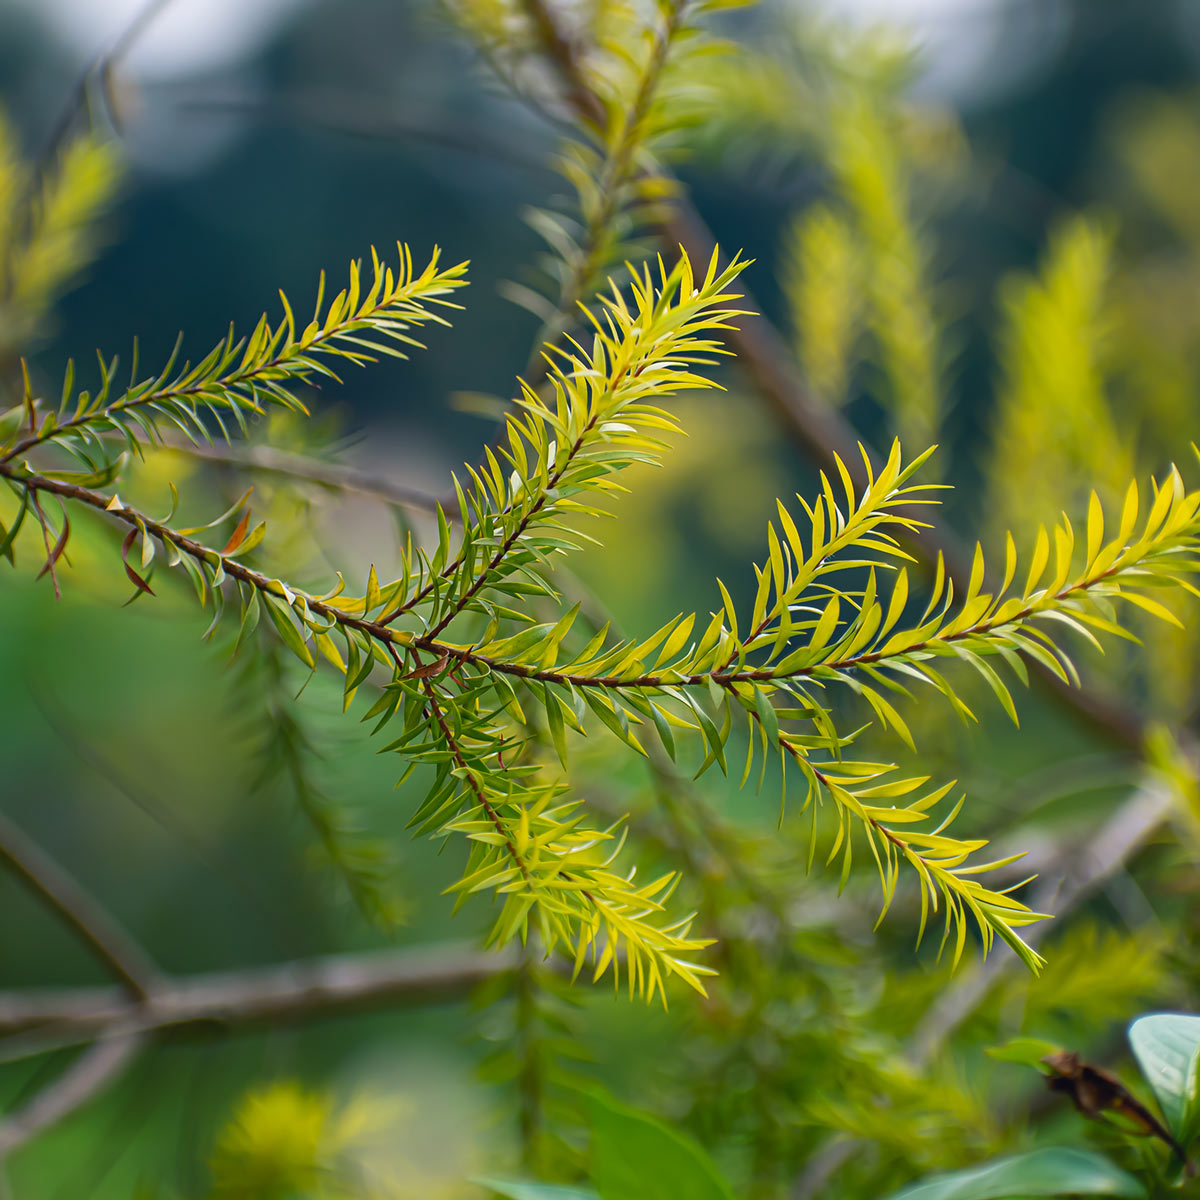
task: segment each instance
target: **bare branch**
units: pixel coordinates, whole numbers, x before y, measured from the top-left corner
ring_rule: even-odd
[[[73,722],[71,715],[46,688],[40,677],[29,673],[24,682],[28,696],[49,727],[71,753],[110,785],[168,836],[184,847],[201,866],[222,880],[247,913],[260,923],[281,957],[297,956],[307,951],[309,943],[304,930],[256,880],[244,874],[218,845],[142,785],[123,764],[87,738]]]
[[[27,1033],[52,1036],[79,1035],[80,1040],[91,1040],[111,1031],[142,1033],[208,1023],[237,1026],[305,1019],[403,1002],[420,1002],[460,995],[476,984],[514,966],[515,954],[485,951],[461,943],[377,953],[340,955],[290,962],[281,965],[163,980],[142,1003],[133,1002],[118,988],[80,988],[0,992],[0,1036]]]
[[[143,949],[97,901],[68,873],[8,819],[0,815],[0,858],[30,890],[61,916],[94,951],[135,997],[145,999],[159,983],[159,973]]]
[[[554,15],[542,0],[522,0],[524,9],[535,30],[544,50],[559,74],[566,90],[568,102],[577,115],[593,128],[602,128],[605,116],[604,105],[592,90],[584,77],[578,48],[560,27]]]
[[[55,1124],[112,1084],[131,1061],[143,1044],[143,1038],[131,1033],[97,1042],[80,1055],[55,1081],[34,1096],[27,1105],[0,1123],[0,1162],[15,1150],[44,1130]]]
[[[40,151],[33,177],[35,181],[43,177],[72,130],[78,118],[89,106],[89,92],[94,79],[101,83],[101,98],[115,126],[119,124],[116,113],[112,112],[111,95],[111,78],[116,67],[150,26],[174,0],[148,0],[138,10],[107,47],[96,54],[82,71],[70,93],[63,109]]]
[[[172,452],[221,465],[298,480],[343,493],[359,495],[385,504],[434,514],[439,503],[448,519],[459,517],[457,497],[449,495],[440,496],[347,466],[265,446],[245,446],[241,444],[194,443],[172,438],[164,442],[164,448]]]

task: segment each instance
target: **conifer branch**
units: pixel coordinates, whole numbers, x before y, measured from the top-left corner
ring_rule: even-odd
[[[829,796],[839,820],[832,852],[851,868],[850,821],[862,825],[879,869],[887,911],[903,858],[921,878],[922,920],[944,900],[947,936],[956,928],[955,959],[963,948],[968,914],[975,916],[986,946],[997,932],[1035,970],[1041,961],[1014,930],[1041,916],[972,878],[1001,864],[965,865],[985,843],[925,832],[897,833],[895,825],[923,822],[948,788],[886,808],[874,801],[909,796],[926,780],[888,778],[891,764],[844,761],[845,738],[810,690],[836,682],[852,687],[880,720],[912,744],[902,717],[874,684],[908,695],[900,676],[932,684],[964,715],[972,715],[929,660],[938,655],[963,658],[980,673],[1015,720],[1012,696],[985,656],[1002,655],[1023,679],[1022,651],[1069,681],[1075,668],[1038,622],[1054,620],[1095,641],[1094,631],[1121,634],[1104,605],[1120,596],[1157,615],[1171,615],[1144,590],[1196,571],[1198,493],[1187,495],[1177,472],[1157,493],[1140,537],[1136,486],[1128,493],[1116,539],[1106,543],[1099,500],[1088,511],[1086,566],[1072,581],[1073,533],[1069,522],[1057,528],[1051,582],[1038,589],[1050,560],[1050,538],[1041,532],[1024,590],[1004,600],[1016,571],[1016,550],[1009,539],[1004,583],[995,595],[983,593],[984,562],[979,550],[959,605],[942,570],[917,627],[901,628],[909,597],[906,570],[900,569],[886,607],[879,597],[879,578],[906,557],[895,535],[919,530],[913,507],[932,502],[925,487],[907,483],[927,455],[905,465],[897,443],[878,472],[860,446],[866,482],[860,490],[840,457],[815,504],[803,504],[812,529],[807,546],[785,506],[768,529],[769,561],[755,570],[759,583],[746,639],[728,591],[698,641],[690,640],[696,616],[678,617],[639,644],[608,645],[605,629],[569,660],[560,655],[579,608],[544,626],[504,604],[508,596],[553,595],[546,570],[554,557],[574,547],[574,520],[619,485],[612,477],[630,463],[657,460],[675,420],[650,401],[711,382],[691,369],[724,352],[714,336],[738,316],[729,288],[743,264],[718,272],[715,251],[700,281],[687,258],[635,274],[628,297],[617,289],[604,298],[591,346],[552,352],[548,401],[527,385],[507,426],[508,446],[455,490],[462,521],[456,549],[442,509],[436,551],[405,549],[400,578],[381,584],[372,567],[364,596],[309,595],[241,563],[266,532],[245,514],[220,552],[89,487],[91,481],[39,473],[0,460],[0,472],[39,516],[50,573],[70,534],[66,518],[52,550],[41,493],[82,501],[131,526],[121,549],[126,574],[140,593],[153,589],[128,557],[140,535],[142,573],[153,563],[155,542],[190,573],[202,602],[211,594],[220,621],[227,578],[237,582],[243,640],[264,611],[285,645],[311,669],[317,649],[344,673],[347,705],[377,661],[394,665],[392,681],[367,715],[382,727],[403,715],[404,731],[385,748],[436,769],[434,785],[412,822],[427,833],[464,835],[473,848],[459,896],[490,888],[506,896],[493,940],[523,935],[535,907],[550,949],[562,944],[618,979],[618,950],[623,951],[631,991],[662,994],[669,974],[702,991],[702,969],[680,956],[706,944],[689,935],[690,918],[660,927],[649,920],[675,885],[669,874],[642,888],[610,869],[622,843],[582,825],[577,803],[559,803],[563,785],[541,780],[502,731],[502,711],[518,699],[505,678],[521,678],[544,705],[555,747],[565,762],[564,727],[579,728],[587,708],[632,749],[645,753],[634,728],[649,718],[673,755],[672,725],[699,733],[707,753],[700,770],[725,763],[734,710],[744,710],[752,732],[743,782],[751,771],[756,745],[792,760],[808,780],[807,806]],[[386,317],[382,309],[411,284],[425,301],[458,284],[459,267],[439,274],[435,258],[418,280],[405,251],[398,285],[376,260],[372,290],[360,304],[357,267],[348,290],[297,339],[289,307],[275,331],[262,320],[235,372],[286,358],[299,371],[328,370],[312,356],[323,346],[361,362],[381,336],[410,341],[399,329],[432,318],[411,290]],[[232,337],[189,377],[186,387],[230,379]],[[453,620],[470,612],[487,617],[486,631],[469,646],[441,640]],[[81,406],[63,425],[66,445],[94,410],[112,426],[113,405]],[[862,590],[833,587],[829,574],[866,567]],[[719,728],[696,693],[703,686],[718,710]],[[419,628],[395,631],[393,622],[412,613]],[[268,366],[247,395],[273,386]],[[444,675],[455,685],[442,697],[433,677]],[[33,436],[53,436],[53,414]],[[799,723],[805,732],[781,729],[780,719]],[[345,660],[330,634],[344,638]]]
[[[479,777],[468,764],[462,749],[438,703],[434,688],[427,678],[422,678],[421,685],[428,699],[430,711],[450,750],[453,760],[506,851],[527,886],[532,883],[529,867],[515,846],[509,831],[488,798]]]
[[[705,756],[698,773],[726,763],[737,718],[749,732],[743,783],[777,753],[785,790],[800,771],[813,817],[822,803],[837,822],[828,864],[840,855],[843,884],[851,872],[851,846],[867,839],[889,909],[905,862],[918,880],[922,923],[942,903],[956,961],[974,920],[986,952],[998,934],[1032,970],[1043,960],[1016,931],[1044,916],[978,879],[1016,860],[976,864],[983,842],[946,833],[963,801],[930,833],[924,823],[953,785],[925,790],[926,778],[895,778],[895,764],[851,761],[845,753],[862,731],[840,732],[825,697],[833,685],[848,688],[911,747],[912,737],[886,692],[909,696],[913,682],[934,686],[963,717],[974,716],[935,666],[936,658],[966,661],[1016,721],[1015,702],[995,663],[1027,682],[1027,660],[1068,687],[1079,677],[1057,634],[1127,636],[1117,618],[1118,599],[1172,621],[1153,588],[1184,586],[1200,568],[1200,493],[1187,493],[1177,472],[1157,484],[1144,522],[1135,486],[1111,528],[1094,493],[1079,544],[1069,520],[1037,536],[1024,586],[1016,585],[1017,552],[1008,538],[1001,586],[987,590],[981,549],[967,567],[941,551],[917,554],[934,565],[933,586],[916,621],[904,548],[924,525],[912,513],[931,500],[907,480],[920,464],[872,456],[833,418],[818,441],[830,467],[803,536],[784,505],[772,524],[751,613],[739,613],[724,585],[716,612],[680,616],[645,638],[619,638],[605,623],[581,633],[576,606],[541,624],[540,597],[566,609],[552,569],[585,538],[576,518],[596,515],[626,465],[658,461],[675,417],[651,403],[684,387],[709,386],[698,367],[724,351],[714,337],[744,311],[725,308],[740,262],[721,272],[716,250],[698,287],[686,252],[676,268],[632,269],[632,299],[616,288],[592,320],[590,343],[547,348],[549,387],[522,386],[506,439],[435,514],[436,546],[403,546],[398,578],[381,580],[372,565],[363,595],[345,595],[345,581],[318,597],[245,564],[265,533],[239,504],[205,529],[237,519],[222,550],[109,494],[127,465],[111,451],[118,432],[135,452],[162,441],[170,423],[197,440],[274,404],[303,410],[292,386],[332,372],[321,354],[362,362],[412,340],[401,331],[437,319],[430,306],[462,280],[429,264],[433,286],[400,315],[358,301],[358,267],[347,290],[299,336],[286,300],[280,325],[261,324],[246,344],[227,338],[197,367],[113,389],[116,364],[101,363],[101,394],[75,396],[71,378],[56,412],[33,398],[0,416],[0,479],[20,504],[9,530],[0,526],[0,553],[12,561],[21,523],[32,513],[56,596],[71,530],[66,503],[60,525],[47,498],[85,505],[126,526],[121,563],[139,599],[163,562],[186,573],[217,624],[236,608],[239,647],[261,627],[313,671],[320,653],[343,675],[345,704],[388,672],[366,716],[393,739],[383,748],[434,777],[410,824],[435,838],[460,837],[470,853],[456,896],[487,890],[502,903],[491,941],[535,938],[573,952],[575,974],[590,957],[596,977],[625,968],[632,993],[663,996],[671,976],[702,992],[708,969],[683,957],[710,944],[690,934],[692,918],[659,920],[678,878],[669,873],[642,887],[616,869],[620,823],[594,830],[535,741],[567,763],[567,729],[586,734],[590,713],[635,753],[676,756],[676,738],[689,736]],[[504,0],[489,10],[504,24],[519,2],[594,143],[564,168],[583,200],[582,241],[560,224],[546,238],[561,256],[559,308],[546,322],[557,338],[610,252],[676,182],[656,166],[655,113],[670,53],[705,0],[661,0],[650,36],[626,57],[629,104],[614,104],[593,64],[631,40],[582,48],[558,28],[550,0]],[[92,1027],[97,1044],[19,1119],[36,1130],[38,1109],[60,1114],[102,1085],[149,1030],[223,1019],[201,996],[187,1017],[164,1011],[172,984],[160,980],[131,999],[113,990],[120,1013]],[[931,318],[918,308],[923,254],[911,244],[904,249],[913,321],[893,323],[877,300],[873,318],[899,393],[910,374],[902,427],[936,420]],[[360,980],[333,998],[244,991],[238,978],[219,1003],[234,1003],[237,1023],[364,1002],[371,985]],[[748,364],[784,407],[806,398],[765,329],[766,358]],[[540,1134],[544,1079],[528,1059],[523,1098],[529,1148]],[[529,1041],[537,1003],[528,941],[518,974],[518,1024]],[[666,806],[687,867],[704,868],[677,810]],[[79,457],[84,472],[57,471],[53,448]],[[1136,712],[1116,718],[1127,738],[1141,733]],[[841,311],[838,335],[852,339],[857,314]],[[687,202],[675,216],[654,213],[660,227],[688,219]],[[777,1167],[759,1141],[754,1170]],[[296,769],[298,799],[312,808],[301,771]],[[780,957],[803,957],[797,938]]]
[[[507,445],[499,451],[513,471],[507,477],[495,453],[488,449],[486,467],[469,470],[473,489],[460,495],[458,509],[464,516],[464,537],[453,553],[444,521],[436,555],[404,563],[403,599],[379,618],[385,626],[431,599],[436,603],[428,624],[439,634],[460,613],[473,609],[494,615],[479,593],[498,579],[572,545],[556,535],[563,520],[587,510],[581,498],[586,493],[606,494],[618,489],[609,476],[636,461],[655,461],[665,444],[651,432],[678,430],[672,416],[650,403],[684,389],[712,387],[711,380],[688,369],[726,353],[713,334],[728,330],[740,311],[723,306],[739,298],[728,290],[746,264],[738,259],[718,273],[714,255],[702,280],[695,276],[686,254],[670,271],[659,259],[657,280],[648,265],[632,282],[628,300],[614,285],[611,296],[603,296],[601,314],[586,313],[595,328],[590,352],[578,343],[547,358],[552,394],[548,401],[523,382],[519,415],[508,420]],[[538,541],[529,536],[534,526],[549,529]],[[412,575],[423,576],[415,590],[407,586]]]
[[[1161,828],[1175,802],[1155,786],[1143,786],[1124,802],[1090,839],[1081,844],[1077,836],[1071,835],[1052,853],[1033,901],[1034,907],[1052,909],[1060,923],[1124,867]],[[908,1057],[914,1069],[922,1072],[935,1062],[954,1035],[975,1012],[1012,967],[1012,958],[994,958],[970,965],[932,1005],[910,1038]],[[857,1138],[841,1139],[830,1141],[811,1156],[793,1190],[794,1200],[809,1200],[821,1194],[834,1175],[862,1146]],[[1048,927],[1035,924],[1026,938],[1035,950]]]
[[[1107,617],[1080,607],[1086,597],[1124,598],[1161,616],[1165,611],[1138,590],[1198,569],[1195,556],[1200,493],[1186,494],[1176,472],[1165,485],[1155,487],[1156,500],[1140,537],[1131,540],[1139,509],[1136,483],[1128,490],[1118,538],[1102,545],[1104,518],[1097,501],[1091,506],[1088,562],[1076,576],[1068,578],[1075,538],[1069,522],[1054,531],[1057,561],[1051,586],[1036,588],[1049,565],[1051,536],[1040,530],[1025,590],[1006,596],[1017,570],[1015,544],[1008,539],[1004,587],[995,595],[981,591],[985,574],[981,550],[973,577],[952,616],[953,587],[943,571],[926,606],[926,617],[919,626],[907,630],[898,626],[909,596],[905,570],[899,572],[886,615],[879,599],[858,608],[848,625],[839,625],[834,600],[823,600],[821,614],[828,620],[819,647],[806,642],[804,656],[789,655],[776,665],[730,667],[756,648],[769,649],[774,658],[800,634],[815,630],[820,621],[786,623],[786,613],[806,602],[808,576],[796,572],[806,558],[794,524],[784,513],[788,529],[787,551],[772,530],[773,565],[760,571],[759,609],[764,612],[745,639],[728,638],[725,657],[704,670],[687,670],[696,657],[688,654],[653,671],[606,674],[576,667],[531,666],[488,652],[486,641],[467,647],[438,639],[439,628],[403,639],[403,643],[491,671],[541,683],[616,690],[766,683],[800,679],[827,680],[877,667],[922,674],[931,683],[940,678],[923,665],[931,655],[955,653],[960,644],[998,654],[1007,645],[1022,650],[1066,678],[1073,668],[1041,634],[1022,633],[1035,619],[1063,621],[1092,641],[1088,627],[1107,633],[1117,632]],[[898,489],[877,507],[871,498],[879,482],[872,479],[872,487],[841,530],[808,557],[817,573],[862,565],[857,558],[838,564],[832,557],[845,546],[862,546],[904,558],[879,530],[885,521],[910,530],[918,524],[906,516],[886,513],[887,506],[912,506],[918,488]],[[591,662],[643,661],[647,648],[621,643],[591,657]],[[679,617],[653,637],[667,643],[686,623]],[[872,624],[867,648],[848,651]],[[838,509],[831,497],[823,503],[831,521]],[[884,472],[885,491],[897,474]],[[771,584],[778,590],[768,612]],[[844,652],[820,654],[826,645]],[[726,609],[726,615],[736,626],[736,615]]]
[[[632,875],[620,876],[610,869],[623,844],[612,833],[587,830],[580,823],[576,804],[555,804],[562,786],[538,782],[531,768],[513,762],[520,751],[477,721],[461,715],[461,701],[449,714],[439,702],[431,678],[427,674],[419,679],[432,718],[450,752],[455,779],[435,788],[413,820],[427,827],[442,820],[442,831],[465,834],[476,846],[464,878],[450,889],[464,896],[487,886],[506,896],[490,940],[503,945],[518,932],[525,941],[534,909],[549,952],[561,944],[573,955],[576,975],[590,955],[597,979],[611,968],[615,987],[619,985],[622,955],[631,994],[664,995],[665,977],[674,974],[702,993],[701,977],[713,972],[678,957],[709,943],[689,937],[690,917],[662,927],[649,922],[648,915],[660,912],[676,880],[672,874],[637,888]],[[418,761],[425,752],[439,753],[436,741],[427,749],[406,738],[407,752]]]
[[[589,420],[551,475],[541,493],[515,523],[505,539],[462,594],[437,621],[430,631],[430,638],[436,638],[492,578],[508,557],[531,523],[545,507],[549,498],[573,464],[595,429],[600,416],[598,411]],[[418,603],[428,595],[434,586],[432,581],[422,593],[418,593],[413,603]],[[461,566],[461,558],[453,566]],[[399,612],[407,611],[402,607]]]
[[[609,12],[610,31],[594,45],[577,45],[544,0],[520,0],[532,34],[524,55],[535,62],[547,58],[561,82],[576,120],[555,161],[576,196],[575,213],[535,209],[527,215],[528,224],[545,240],[550,252],[539,260],[553,284],[551,301],[524,285],[509,285],[510,297],[543,318],[537,342],[555,343],[578,317],[577,308],[597,290],[607,272],[646,255],[644,234],[659,224],[675,184],[654,166],[673,151],[702,107],[711,53],[725,47],[702,28],[701,17],[730,6],[731,0],[665,0],[653,7],[646,21],[631,21],[629,12]],[[541,378],[545,361],[536,343],[523,375],[532,384]],[[511,75],[502,71],[501,78],[511,90],[515,85]],[[554,119],[543,104],[542,119]]]
[[[1060,920],[1101,889],[1141,851],[1169,817],[1177,801],[1160,781],[1146,781],[1085,841],[1072,838],[1069,843],[1059,845],[1043,873],[1034,902],[1035,906],[1052,908]],[[1004,959],[997,959],[973,965],[969,972],[965,972],[937,1000],[914,1031],[911,1041],[910,1058],[918,1066],[929,1064],[1007,972]],[[1044,935],[1045,927],[1035,927],[1029,939],[1035,946]]]

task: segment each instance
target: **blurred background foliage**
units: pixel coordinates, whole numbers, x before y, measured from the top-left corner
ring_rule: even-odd
[[[720,778],[691,785],[594,740],[579,748],[578,787],[602,812],[636,805],[632,827],[650,862],[680,865],[723,974],[708,1000],[649,1009],[562,984],[533,959],[458,1000],[267,1029],[166,1036],[115,1089],[15,1155],[6,1170],[13,1197],[380,1195],[429,1198],[485,1195],[470,1178],[519,1169],[570,1179],[584,1147],[577,1082],[594,1082],[695,1134],[747,1197],[876,1196],[923,1173],[1046,1140],[1083,1138],[1076,1115],[1030,1091],[1029,1075],[983,1050],[1020,1032],[1115,1056],[1114,1031],[1140,1009],[1196,1007],[1200,801],[1175,740],[1196,715],[1196,613],[1183,608],[1184,630],[1137,624],[1146,648],[1080,657],[1098,689],[1165,723],[1144,762],[1036,692],[1023,697],[1020,733],[962,680],[980,725],[961,725],[932,705],[904,709],[932,774],[960,780],[971,796],[971,830],[1026,849],[1053,886],[1072,850],[1140,786],[1172,796],[1171,820],[1051,932],[1043,976],[996,971],[973,998],[974,961],[956,976],[911,942],[916,893],[875,933],[875,883],[865,863],[838,900],[832,878],[804,872],[807,822],[775,824],[777,788],[742,792]],[[716,94],[671,154],[718,240],[757,259],[747,278],[817,389],[878,444],[896,431],[912,453],[937,440],[936,472],[955,489],[938,520],[998,552],[1007,528],[1025,550],[1037,521],[1118,495],[1132,472],[1160,471],[1195,438],[1200,347],[1200,14],[1173,0],[999,0],[890,7],[887,28],[870,6],[772,2],[725,19],[738,52],[688,65]],[[489,435],[541,322],[510,299],[545,248],[522,214],[557,204],[556,128],[499,88],[438,5],[357,0],[167,6],[111,72],[95,122],[117,136],[41,158],[87,62],[129,23],[121,4],[0,3],[0,211],[29,194],[0,294],[0,389],[20,400],[19,351],[42,381],[138,335],[143,362],[164,361],[181,328],[193,353],[229,326],[249,327],[279,287],[304,296],[317,272],[396,238],[472,261],[465,311],[409,362],[381,364],[315,396],[316,425],[276,418],[253,438],[432,493]],[[230,667],[228,643],[205,644],[188,598],[173,593],[132,607],[105,538],[76,536],[62,602],[26,572],[6,573],[0,595],[4,811],[100,897],[168,971],[186,974],[346,951],[470,938],[487,918],[470,907],[450,923],[451,865],[410,844],[404,828],[418,794],[338,718],[336,692],[267,654]],[[660,470],[638,470],[576,569],[621,626],[646,630],[708,599],[715,573],[742,599],[776,497],[811,493],[816,475],[734,370],[725,393],[681,402],[688,437]],[[347,565],[360,574],[423,515],[268,470],[254,470],[255,511],[271,522],[274,557],[303,581]],[[5,989],[101,982],[100,970],[37,902],[0,874],[0,983]],[[244,490],[243,468],[164,449],[139,472],[135,497],[155,511],[173,481],[199,512]],[[0,1040],[0,1087],[6,1107],[35,1092],[71,1052],[16,1059]],[[506,49],[485,4],[473,4],[485,48]]]

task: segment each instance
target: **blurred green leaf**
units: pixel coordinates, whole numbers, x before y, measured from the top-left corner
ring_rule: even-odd
[[[1061,1046],[1041,1039],[1029,1037],[1018,1037],[1000,1046],[987,1048],[986,1052],[989,1057],[997,1060],[1017,1063],[1040,1068],[1042,1059],[1061,1050]]]
[[[602,1200],[730,1200],[734,1200],[730,1187],[705,1151],[694,1141],[653,1118],[635,1110],[624,1107],[599,1094],[590,1095],[590,1120],[592,1136],[591,1178]]]
[[[1103,1157],[1087,1151],[1065,1148],[1047,1148],[996,1160],[976,1167],[937,1176],[892,1194],[887,1200],[999,1200],[1014,1197],[1091,1195],[1142,1198],[1148,1195],[1139,1181]]]

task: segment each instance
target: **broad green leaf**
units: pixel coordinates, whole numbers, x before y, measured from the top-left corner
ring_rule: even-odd
[[[1181,1014],[1152,1014],[1133,1021],[1128,1032],[1129,1042],[1143,1074],[1154,1092],[1170,1130],[1183,1142],[1192,1131],[1197,1113],[1197,1068],[1200,1055],[1200,1016]]]
[[[1139,1180],[1096,1153],[1070,1148],[1047,1148],[995,1160],[976,1167],[939,1175],[891,1194],[886,1200],[1009,1200],[1014,1197],[1108,1196],[1142,1200],[1148,1195]]]
[[[599,1094],[590,1095],[590,1120],[592,1137],[591,1178],[602,1200],[720,1200],[733,1200],[733,1192],[705,1151],[696,1142],[652,1117],[619,1104]]]

